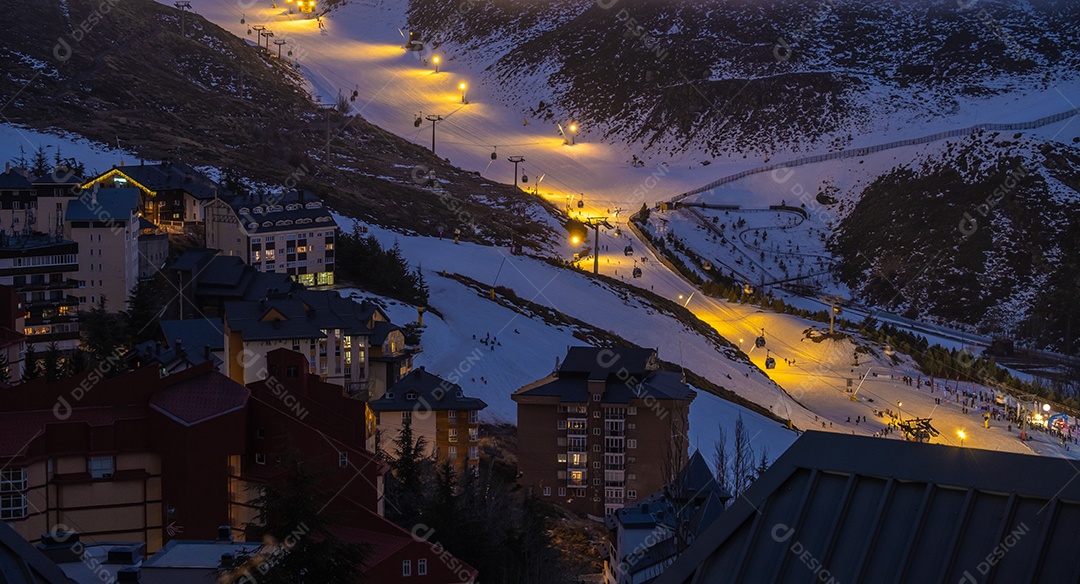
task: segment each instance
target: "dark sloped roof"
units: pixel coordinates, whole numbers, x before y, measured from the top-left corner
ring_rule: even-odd
[[[225,197],[221,198],[233,211],[248,234],[254,234],[288,230],[337,228],[336,223],[321,199],[309,192],[293,189],[288,191],[269,195],[261,200],[256,196],[240,197]],[[277,221],[288,221],[289,225],[277,225]],[[269,221],[272,225],[262,225]]]
[[[817,432],[807,432],[659,577],[656,584],[682,584],[692,582],[965,582],[1080,582],[1080,555],[1074,551],[1080,518],[1080,469],[1070,460]]]
[[[419,403],[431,410],[481,410],[487,407],[486,403],[480,399],[459,395],[461,387],[427,371],[421,367],[410,372],[387,390],[382,398],[369,402],[369,407],[374,411],[408,411],[414,409]],[[407,399],[411,393],[416,393],[415,399]]]
[[[594,379],[610,378],[619,374],[623,369],[630,374],[640,377],[646,372],[650,360],[655,354],[655,350],[644,348],[604,348],[580,346],[569,348],[563,362],[559,368],[559,376],[587,376]]]
[[[128,221],[133,211],[138,208],[139,196],[139,190],[135,188],[99,188],[95,196],[93,190],[84,190],[79,197],[72,199],[68,204],[65,216],[65,221]]]
[[[155,392],[150,401],[150,407],[163,413],[185,425],[191,425],[245,407],[250,393],[247,388],[222,374],[215,371],[168,386]]]
[[[74,581],[67,577],[58,565],[51,560],[41,551],[24,539],[5,523],[0,522],[0,582],[14,584],[74,584]]]
[[[29,179],[15,169],[0,173],[0,189],[11,190],[31,190],[33,187]]]
[[[246,340],[300,339],[321,338],[327,336],[321,331],[331,329],[341,329],[350,335],[371,335],[372,331],[366,325],[376,309],[370,302],[358,303],[340,296],[337,292],[329,290],[305,290],[285,297],[272,297],[267,299],[234,301],[225,302],[225,318],[231,330],[241,331]],[[263,319],[273,310],[283,318]]]
[[[114,168],[149,189],[155,191],[180,189],[201,200],[209,200],[220,194],[228,196],[228,191],[191,166],[181,162],[165,162],[157,164],[146,164],[118,167]]]
[[[203,347],[209,346],[211,350],[224,350],[224,332],[223,324],[220,318],[201,318],[197,319],[173,320],[158,321],[166,343],[171,347],[175,347],[175,343],[178,338],[183,347],[189,351],[194,350],[201,352]]]
[[[629,403],[630,399],[651,397],[655,399],[686,400],[693,400],[697,395],[682,379],[681,373],[657,370],[649,372],[644,379],[630,378],[626,380],[608,379],[603,397],[604,403]],[[543,396],[559,396],[563,402],[574,403],[585,403],[589,402],[588,380],[584,377],[563,376],[560,371],[560,376],[552,378],[548,381],[526,386],[516,391],[514,395]]]

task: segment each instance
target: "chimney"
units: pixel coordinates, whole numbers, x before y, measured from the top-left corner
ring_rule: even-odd
[[[70,532],[50,533],[42,535],[40,541],[36,546],[38,550],[55,563],[59,564],[76,562],[81,561],[82,546],[80,542],[80,535],[76,532]],[[80,554],[73,551],[77,545],[80,550]]]
[[[229,525],[218,526],[218,531],[217,542],[233,542],[233,537],[231,533],[232,529]]]
[[[136,565],[145,555],[145,544],[140,543],[138,544],[126,545],[109,548],[107,552],[107,563],[111,564],[130,565]]]

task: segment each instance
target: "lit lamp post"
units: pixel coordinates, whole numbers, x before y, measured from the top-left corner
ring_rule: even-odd
[[[897,403],[898,409],[898,417],[900,422],[902,422],[902,413],[900,409],[901,407],[902,409],[902,402],[898,401]]]
[[[964,439],[966,438],[966,434],[964,430],[961,429],[957,430],[957,436],[958,436],[960,440],[960,446],[963,447],[964,443]]]
[[[461,103],[465,104],[469,103],[466,100],[466,93],[467,85],[465,82],[461,82],[458,87],[461,91]]]
[[[570,137],[570,143],[572,146],[575,142],[575,139],[578,127],[574,122],[569,125]]]
[[[434,66],[434,72],[437,73],[439,72],[439,65],[441,60],[439,56],[433,56],[432,61],[432,62]]]

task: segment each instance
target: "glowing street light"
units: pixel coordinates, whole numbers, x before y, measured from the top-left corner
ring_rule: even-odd
[[[461,82],[458,87],[461,91],[461,103],[465,104],[469,103],[466,100],[466,93],[467,85],[465,82]]]
[[[432,58],[432,62],[434,66],[434,72],[437,73],[439,72],[439,65],[441,60],[439,56],[433,56]]]
[[[575,142],[575,138],[578,130],[578,126],[575,123],[571,123],[568,128],[570,132],[570,142],[572,146]]]
[[[958,429],[957,432],[957,436],[959,437],[960,441],[960,445],[963,446],[964,444],[964,439],[966,438],[966,434],[964,430],[962,429]]]
[[[579,236],[575,235],[574,234],[571,238],[571,243],[575,245],[579,244],[581,240]]]

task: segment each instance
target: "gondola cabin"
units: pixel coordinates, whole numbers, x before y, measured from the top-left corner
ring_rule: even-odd
[[[766,345],[766,341],[764,336],[763,335],[756,338],[755,342],[755,346],[758,348],[764,348]]]
[[[765,366],[767,370],[775,369],[776,365],[775,359],[771,357],[767,357],[765,361]]]
[[[577,206],[579,209],[584,208],[584,202],[583,200],[579,200],[577,203]]]
[[[634,254],[633,249],[631,245],[627,245],[624,249],[624,255],[627,256],[631,256]]]
[[[633,278],[638,278],[642,276],[642,271],[640,267],[635,267],[632,272]]]

